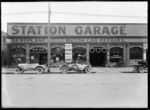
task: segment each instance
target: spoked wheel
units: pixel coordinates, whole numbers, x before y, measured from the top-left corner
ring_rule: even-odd
[[[66,74],[68,72],[68,68],[64,66],[64,67],[61,68],[61,72],[64,74]]]
[[[145,72],[145,68],[141,66],[140,68],[139,66],[139,71],[140,73],[144,73]]]
[[[85,69],[85,73],[91,73],[91,68],[90,67],[86,67]]]
[[[138,73],[138,67],[134,67],[133,70],[133,72]]]
[[[41,67],[37,67],[36,69],[36,73],[39,74],[40,74],[44,73],[44,69]]]
[[[20,74],[21,73],[21,69],[18,67],[14,69],[14,74]]]

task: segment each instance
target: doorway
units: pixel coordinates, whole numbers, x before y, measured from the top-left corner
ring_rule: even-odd
[[[47,64],[47,53],[40,53],[39,56],[39,64]]]
[[[106,49],[105,49],[101,47],[95,47],[91,49],[90,52],[90,64],[94,67],[104,67],[106,63]]]
[[[30,50],[30,63],[34,63],[45,64],[47,63],[47,50],[43,48],[39,47],[35,48],[34,48]]]

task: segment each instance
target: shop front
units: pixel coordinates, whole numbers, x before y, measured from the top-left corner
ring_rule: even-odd
[[[48,44],[47,25],[46,23],[8,23],[8,35],[7,40],[9,51],[9,59],[12,64],[23,63],[25,62],[30,63],[36,63],[45,64],[47,63],[48,49],[51,49],[51,59],[50,61],[51,67],[58,67],[64,63],[65,63],[65,44],[72,44],[72,62],[89,62],[93,66],[102,67],[109,66],[113,63],[116,63],[121,61],[125,63],[125,66],[130,66],[136,64],[138,60],[143,60],[143,52],[145,52],[143,46],[147,41],[147,24],[91,24],[78,24],[72,23],[68,24],[64,23],[55,23],[50,25],[50,33],[51,39],[50,44],[50,48],[48,48]]]

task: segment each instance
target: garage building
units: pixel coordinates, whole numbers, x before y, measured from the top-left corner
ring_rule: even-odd
[[[48,49],[51,49],[51,67],[57,67],[65,62],[65,44],[72,44],[72,60],[75,61],[89,62],[93,66],[102,67],[109,66],[113,64],[121,61],[125,63],[125,66],[131,66],[137,64],[137,61],[146,60],[147,50],[147,24],[119,23],[118,24],[114,23],[56,23],[50,23],[49,31],[48,28],[48,23],[7,23],[7,41],[9,53],[8,54],[8,60],[11,65],[14,65],[18,63],[26,63],[24,62],[33,63],[41,63],[39,64],[47,63],[47,55]],[[50,48],[48,48],[48,31],[50,32],[51,41]]]

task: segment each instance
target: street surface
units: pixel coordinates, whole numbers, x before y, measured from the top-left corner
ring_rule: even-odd
[[[26,72],[23,74],[15,75],[10,73],[8,74],[2,74],[2,107],[23,107],[23,108],[27,107],[46,108],[46,107],[51,108],[65,108],[69,107],[70,108],[74,107],[87,108],[111,108],[115,107],[115,108],[119,107],[124,108],[124,107],[129,108],[147,108],[148,104],[147,103],[148,98],[147,87],[148,83],[147,82],[147,73],[133,73],[132,70],[134,68],[93,68],[93,72],[90,74],[79,73],[59,74],[61,73],[43,74],[39,75],[32,72]]]

